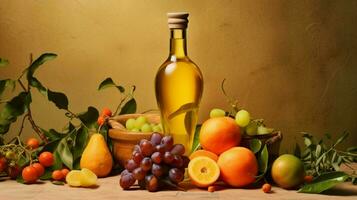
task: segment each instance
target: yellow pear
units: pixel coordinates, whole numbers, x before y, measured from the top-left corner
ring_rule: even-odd
[[[81,169],[86,168],[90,170],[95,173],[98,177],[105,177],[111,172],[113,164],[113,159],[108,147],[104,138],[101,134],[97,133],[96,133],[91,136],[91,137],[82,155],[80,162],[80,167],[83,168]]]

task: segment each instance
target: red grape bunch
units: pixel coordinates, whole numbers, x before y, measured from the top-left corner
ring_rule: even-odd
[[[166,136],[162,137],[162,135],[158,133],[152,133],[150,140],[142,139],[137,146],[135,144],[132,154],[132,158],[126,162],[125,169],[121,174],[120,185],[124,189],[129,189],[137,181],[141,188],[146,188],[148,191],[153,192],[158,191],[160,187],[166,184],[169,185],[176,185],[184,179],[184,173],[189,161],[188,157],[184,156],[185,150],[184,146],[181,144],[174,144],[172,136]]]

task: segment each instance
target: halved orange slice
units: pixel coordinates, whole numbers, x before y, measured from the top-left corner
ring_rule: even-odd
[[[204,156],[198,156],[190,161],[188,167],[188,173],[192,183],[196,186],[199,187],[207,187],[211,185],[216,182],[220,175],[220,171],[219,167],[216,162],[212,159],[208,157]]]

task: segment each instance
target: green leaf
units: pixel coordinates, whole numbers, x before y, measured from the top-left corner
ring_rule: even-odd
[[[52,171],[54,171],[50,168],[46,168],[45,172],[44,173],[40,178],[40,180],[50,180],[52,177]]]
[[[55,103],[56,106],[60,109],[68,109],[68,99],[65,94],[58,92],[54,92],[48,89],[48,100],[54,103]]]
[[[31,102],[31,97],[30,93],[26,92],[21,92],[20,94],[9,101],[7,102],[3,108],[0,113],[0,134],[4,134],[5,133],[9,130],[10,124],[16,121],[16,119],[27,111],[28,107]]]
[[[136,112],[137,106],[136,102],[134,98],[131,99],[127,102],[126,103],[122,108],[119,114],[121,115],[122,114],[131,114]]]
[[[196,103],[188,103],[183,105],[182,105],[179,109],[169,115],[168,119],[170,120],[175,117],[181,114],[185,113],[189,111],[194,111],[192,110],[197,109],[197,107]]]
[[[306,147],[308,147],[313,144],[312,140],[310,135],[306,134],[304,134],[303,138],[304,136],[304,143]]]
[[[268,168],[268,164],[269,156],[268,152],[267,145],[264,145],[263,149],[261,151],[258,159],[259,171],[259,172],[263,173],[267,173],[266,172]]]
[[[29,81],[30,86],[35,87],[42,95],[47,96],[47,90],[42,84],[39,80],[34,77],[32,77]]]
[[[41,129],[41,130],[50,141],[52,141],[56,140],[61,139],[66,136],[66,134],[58,132],[54,129],[49,129],[51,130],[47,131],[43,129]]]
[[[250,142],[250,148],[254,154],[258,153],[260,150],[262,146],[262,142],[258,139],[252,139]]]
[[[316,147],[315,154],[316,157],[319,157],[321,155],[321,151],[322,149],[320,144],[319,143]]]
[[[65,182],[61,181],[51,181],[52,184],[57,185],[65,185]]]
[[[111,87],[115,87],[122,93],[126,92],[125,91],[124,87],[121,86],[114,83],[114,80],[113,82],[112,78],[109,77],[107,78],[101,82],[98,88],[99,91],[104,89],[107,88]]]
[[[336,141],[337,142],[333,145],[336,146],[344,141],[349,135],[350,134],[346,132]]]
[[[74,168],[73,167],[73,156],[67,143],[67,138],[63,138],[58,145],[56,151],[60,157],[62,162],[70,169]]]
[[[343,172],[330,172],[322,174],[320,176],[313,180],[314,181],[310,183],[303,186],[298,192],[305,193],[320,193],[331,188],[340,183],[344,182],[348,177],[348,175]]]
[[[59,151],[54,151],[54,165],[51,167],[53,171],[54,170],[62,169],[62,165],[63,165],[61,158],[61,157],[58,152]]]
[[[193,140],[192,144],[192,148],[191,153],[197,150],[200,146],[199,138],[201,126],[203,125],[199,124],[196,127]]]
[[[81,161],[80,157],[76,159],[73,164],[73,170],[80,170],[81,169],[80,164],[80,159]]]
[[[23,184],[25,184],[25,182],[22,176],[18,176],[16,179],[17,182]]]
[[[38,68],[41,65],[47,61],[51,60],[57,57],[57,55],[52,53],[44,53],[38,58],[26,69],[27,71],[27,78],[29,82],[32,79],[35,72]]]
[[[94,107],[91,106],[87,108],[87,111],[77,114],[77,115],[80,119],[86,126],[90,128],[96,125],[99,114],[98,110]]]
[[[22,155],[17,162],[17,164],[21,167],[23,167],[29,164],[30,163],[30,159],[26,156],[24,156]]]
[[[12,91],[14,91],[16,84],[15,85],[16,81],[15,80],[9,79],[3,79],[5,80],[0,80],[0,96],[2,95],[6,88],[8,88],[8,87],[12,89]]]
[[[9,61],[5,59],[1,58],[0,59],[0,67],[4,67],[8,65],[9,63]]]
[[[89,135],[88,131],[87,129],[82,127],[82,128],[79,129],[76,134],[75,141],[72,152],[73,152],[73,160],[75,160],[81,156],[86,146]]]
[[[45,151],[54,152],[56,149],[58,145],[61,140],[61,138],[59,139],[50,139],[50,142],[45,145],[43,150]]]

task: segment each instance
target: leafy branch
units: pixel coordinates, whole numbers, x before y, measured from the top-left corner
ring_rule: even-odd
[[[304,164],[305,170],[309,175],[316,177],[312,182],[304,185],[298,192],[311,193],[320,193],[331,188],[336,185],[347,180],[351,180],[355,185],[357,176],[356,171],[350,164],[357,161],[357,147],[351,147],[346,150],[337,149],[339,145],[347,139],[349,135],[347,132],[345,132],[334,142],[329,134],[325,134],[325,137],[318,141],[311,135],[307,133],[303,133],[304,145],[306,146],[302,152],[298,144],[296,144],[295,153],[296,156],[300,157]],[[351,169],[352,173],[351,174],[347,174],[341,171],[340,168],[341,165],[344,165]]]
[[[32,62],[32,54],[30,57],[30,65],[21,74],[18,78],[14,80],[10,79],[0,80],[0,99],[5,89],[11,88],[13,92],[17,82],[22,90],[21,92],[8,101],[0,101],[5,104],[3,108],[0,112],[0,140],[3,141],[2,135],[9,133],[11,124],[15,122],[19,117],[23,116],[18,134],[15,138],[11,139],[9,143],[1,147],[6,147],[6,145],[14,145],[11,143],[18,143],[17,146],[22,144],[19,139],[23,130],[25,120],[31,124],[32,128],[39,136],[45,144],[40,150],[53,152],[55,159],[55,163],[51,170],[62,168],[63,164],[70,169],[78,169],[81,155],[87,143],[90,133],[95,132],[99,132],[104,135],[110,145],[110,141],[107,136],[107,131],[108,127],[105,124],[102,130],[98,125],[97,120],[100,114],[95,107],[89,106],[86,111],[77,113],[69,109],[69,101],[67,97],[64,93],[53,91],[46,87],[34,76],[37,69],[46,62],[54,59],[58,55],[51,53],[45,53]],[[33,87],[49,101],[55,104],[57,108],[65,111],[65,115],[69,120],[64,130],[60,132],[53,129],[46,130],[37,125],[33,117],[31,108]],[[115,113],[123,114],[136,112],[136,102],[133,96],[135,89],[133,85],[127,94],[125,88],[115,84],[111,78],[107,78],[100,85],[98,89],[99,90],[113,86],[117,88],[124,97],[120,101]],[[21,163],[24,165],[29,163],[32,159],[33,154],[23,153]],[[6,66],[8,61],[0,58],[0,67]],[[79,121],[79,125],[73,125],[73,120]],[[46,180],[51,176],[45,176]]]

